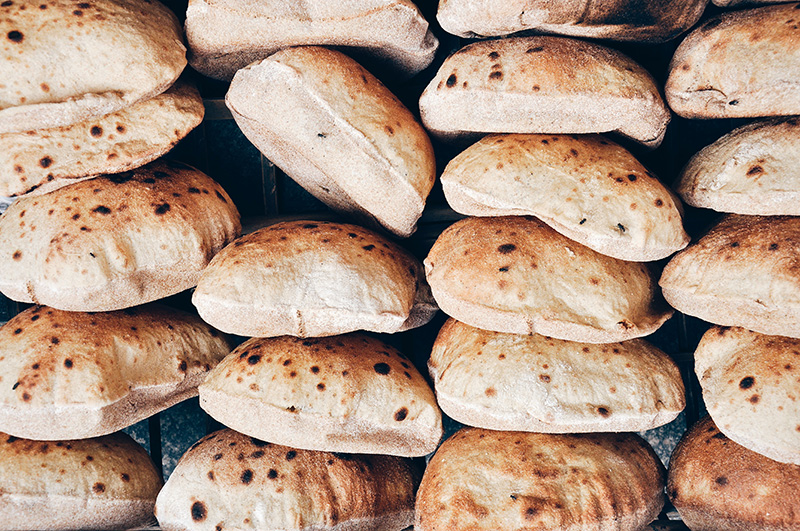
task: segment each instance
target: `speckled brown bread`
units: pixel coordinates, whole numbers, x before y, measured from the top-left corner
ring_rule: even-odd
[[[13,0],[0,6],[0,102],[0,133],[18,132],[62,126],[117,111],[136,102],[154,97],[172,85],[186,65],[185,49],[178,20],[170,10],[156,0],[91,0],[84,2],[69,0]]]
[[[29,193],[41,194],[74,183],[76,179],[106,173],[117,173],[138,167],[154,160],[167,152],[203,120],[204,108],[200,94],[190,83],[178,82],[166,92],[148,100],[142,101],[108,115],[57,128],[15,133],[0,134],[0,196],[14,196]]]
[[[288,336],[252,339],[242,344],[211,372],[200,388],[200,406],[221,423],[240,432],[262,440],[302,449],[337,452],[364,453],[417,457],[433,452],[442,436],[441,414],[432,390],[410,361],[397,350],[377,339],[361,334],[349,334],[322,338],[302,339]]]
[[[364,222],[382,227],[401,237],[406,237],[413,233],[435,179],[436,170],[433,149],[427,134],[411,113],[381,82],[352,59],[337,51],[316,47],[301,47],[284,50],[237,73],[226,96],[226,103],[244,134],[262,153],[313,195],[331,207]]]
[[[730,440],[717,429],[709,416],[691,427],[673,453],[670,462],[667,486],[668,496],[686,525],[693,531],[800,531],[800,512],[797,507],[800,496],[800,466],[777,462],[749,450]]]
[[[712,209],[717,211],[751,215],[800,215],[800,120],[796,117],[780,117],[752,122],[736,129],[700,151],[692,158],[682,172],[676,190],[687,203],[693,206]]]
[[[212,531],[220,529],[236,529],[242,531],[400,531],[413,523],[415,491],[419,481],[419,473],[412,461],[398,457],[342,454],[301,450],[263,442],[230,430],[221,430],[203,438],[183,456],[157,498],[156,515],[163,531]]]
[[[40,197],[21,198],[13,203],[0,219],[0,291],[13,300],[38,303],[69,311],[107,311],[125,308],[166,297],[194,286],[211,257],[240,233],[239,214],[233,202],[219,185],[200,171],[177,162],[157,161],[129,172],[102,176],[70,185]]]
[[[149,305],[122,311],[103,313],[66,312],[40,306],[31,307],[14,317],[0,329],[0,430],[15,436],[41,440],[80,439],[107,434],[120,430],[197,394],[197,387],[211,369],[230,352],[230,345],[222,336],[195,316],[157,305]]]
[[[443,311],[457,320],[483,329],[520,334],[537,333],[561,339],[591,343],[608,343],[649,335],[673,314],[658,292],[656,281],[646,265],[618,260],[598,253],[566,238],[535,218],[511,216],[504,217],[467,218],[452,225],[440,234],[425,260],[426,273],[436,302]]]
[[[664,258],[685,247],[690,241],[682,226],[682,209],[678,198],[624,148],[598,135],[487,135],[450,161],[440,177],[445,196],[452,208],[461,214],[477,216],[534,215],[562,234],[602,254],[629,261],[650,261]]]
[[[684,388],[678,367],[665,353],[641,339],[602,345],[595,345],[554,339],[536,334],[530,336],[486,331],[450,319],[443,326],[434,344],[428,365],[435,386],[437,401],[447,415],[464,424],[489,429],[554,433],[622,432],[647,430],[670,422],[685,408]]]
[[[430,64],[438,46],[438,42],[418,8],[410,0],[347,0],[336,2],[321,0],[189,0],[186,16],[186,33],[189,46],[189,61],[193,68],[208,76],[229,81],[237,71],[284,48],[307,45],[343,46],[353,52],[375,57],[387,63],[402,74],[408,76],[418,73]]]
[[[762,217],[756,216],[728,215],[697,242],[674,256],[664,269],[660,282],[665,299],[677,310],[713,323],[726,326],[738,326],[766,334],[800,337],[800,272],[797,265],[797,257],[800,252],[800,218],[785,216]]]
[[[708,20],[689,34],[676,50],[671,62],[669,76],[665,88],[666,99],[674,112],[685,118],[725,118],[771,116],[800,114],[800,26],[798,18],[800,3],[792,3],[724,13]]]
[[[579,0],[441,0],[438,7],[437,19],[445,31],[466,38],[490,36],[502,36],[521,31],[529,30],[582,37],[645,42],[664,42],[689,29],[701,16],[708,0],[653,0],[646,2],[634,0],[618,0],[595,2]]]
[[[480,41],[467,45],[446,59],[422,94],[419,103],[422,121],[428,130],[446,138],[480,133],[593,133],[613,131],[651,147],[657,147],[663,139],[670,116],[655,81],[645,69],[615,50],[581,40],[548,36],[536,36]]]
[[[159,474],[145,450],[123,432],[93,439],[52,442],[40,442],[21,439],[0,432],[0,531],[23,531],[35,529],[45,531],[71,531],[125,529],[149,525],[154,519],[153,513],[156,497],[162,484]]]
[[[664,501],[664,467],[647,443],[634,434],[587,434],[561,435],[495,431],[465,428],[443,443],[428,465],[417,495],[415,531],[549,530],[578,531],[639,531],[658,516]]]
[[[702,388],[705,405],[714,422],[725,435],[748,449],[780,462],[800,465],[800,366],[800,340],[786,337],[764,335],[741,328],[712,327],[704,335],[695,352],[695,370]]]
[[[192,300],[204,320],[223,331],[241,336],[270,337],[285,335],[308,337],[337,335],[358,330],[392,333],[420,326],[430,321],[437,309],[425,278],[422,266],[414,256],[378,234],[356,225],[328,222],[299,220],[278,223],[242,237],[217,255],[203,272]]]

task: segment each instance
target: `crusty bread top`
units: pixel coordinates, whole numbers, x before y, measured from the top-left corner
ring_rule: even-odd
[[[125,308],[165,297],[193,286],[211,257],[240,232],[239,214],[231,199],[219,185],[203,173],[181,163],[157,161],[129,172],[102,176],[70,185],[40,197],[21,198],[13,203],[0,219],[0,291],[15,300],[38,303],[72,311],[106,311]]]
[[[486,136],[450,161],[440,178],[447,201],[454,210],[466,215],[488,216],[505,215],[534,215],[564,235],[603,254],[629,261],[646,261],[662,259],[686,246],[690,239],[683,229],[680,200],[624,148],[598,135],[535,135],[510,134]]]
[[[740,328],[726,328],[715,326],[706,332],[695,351],[695,370],[703,390],[703,398],[709,413],[720,430],[731,439],[749,449],[778,461],[800,465],[800,344],[800,340],[779,336],[770,336]]]
[[[422,94],[419,102],[422,121],[429,130],[445,135],[473,132],[542,133],[585,133],[614,131],[652,147],[659,146],[671,117],[654,80],[646,70],[628,57],[615,50],[582,40],[548,36],[533,36],[480,41],[465,46],[446,59]]]
[[[708,20],[694,30],[681,42],[672,59],[665,89],[666,98],[673,111],[684,118],[733,118],[800,114],[800,47],[798,43],[798,2],[723,13]]]
[[[73,497],[78,499],[129,500],[154,500],[162,484],[159,474],[145,450],[126,434],[122,432],[98,438],[53,442],[42,442],[19,438],[0,433],[0,496],[17,496],[35,498]]]
[[[726,305],[748,303],[758,310],[748,314],[722,313],[724,320],[716,324],[745,326],[742,317],[747,318],[747,328],[769,333],[778,333],[763,329],[777,324],[771,323],[770,314],[781,317],[783,335],[800,335],[797,324],[800,307],[800,269],[797,264],[800,251],[800,218],[787,216],[745,216],[732,214],[725,217],[697,242],[674,256],[664,269],[660,281],[665,294],[676,309],[694,314],[699,310],[722,308]],[[713,308],[708,301],[714,301]]]
[[[278,223],[258,230],[239,239],[219,253],[204,271],[193,296],[193,301],[203,319],[221,330],[240,335],[258,337],[292,335],[304,337],[334,335],[362,329],[391,333],[424,324],[432,318],[435,308],[420,262],[407,251],[374,232],[355,225],[331,222],[298,220]]]
[[[416,74],[430,64],[438,47],[438,42],[416,5],[408,0],[342,0],[335,2],[324,0],[189,0],[186,14],[186,34],[190,50],[189,59],[191,65],[201,73],[221,80],[230,80],[238,70],[283,48],[305,45],[345,46],[384,60],[405,75]]]
[[[436,337],[428,364],[440,402],[445,395],[449,401],[467,409],[457,417],[442,403],[444,411],[460,422],[476,426],[466,412],[495,416],[497,422],[508,422],[508,429],[560,433],[639,431],[655,427],[654,417],[664,424],[676,416],[685,407],[684,388],[678,367],[665,353],[641,339],[602,345],[595,345],[554,339],[536,334],[529,336],[486,331],[449,319]]]
[[[0,134],[0,196],[12,196],[29,193],[42,194],[72,183],[73,179],[106,173],[117,173],[138,167],[155,159],[165,153],[202,121],[204,108],[200,93],[190,83],[179,81],[168,90],[150,99],[141,101],[110,114],[61,127],[24,132]]]
[[[0,329],[0,404],[24,409],[81,405],[98,408],[116,402],[136,390],[178,383],[196,374],[207,372],[231,351],[225,338],[195,316],[159,305],[149,305],[115,312],[99,313],[67,312],[40,306],[34,306],[18,314]]]
[[[516,333],[539,333],[562,339],[595,343],[605,343],[647,335],[660,326],[672,313],[661,298],[652,274],[646,265],[618,260],[602,255],[568,239],[535,218],[513,216],[506,217],[468,218],[455,223],[440,234],[425,261],[426,271],[434,296],[442,309],[457,320],[486,329]],[[493,317],[518,318],[528,330],[508,330],[491,322]],[[448,299],[456,301],[449,305],[441,302]]]
[[[0,133],[55,127],[109,113],[165,91],[176,80],[186,64],[181,29],[174,14],[157,0],[92,0],[80,3],[72,0],[14,0],[0,5],[0,78]]]
[[[389,456],[340,454],[299,450],[260,441],[225,428],[207,436],[187,450],[157,498],[156,515],[163,529],[211,530],[215,528],[249,530],[308,530],[319,531],[337,529],[360,531],[374,530],[399,531],[411,524],[418,472],[410,460]],[[387,517],[387,525],[381,528],[379,519]]]
[[[440,0],[436,17],[445,31],[463,37],[501,36],[525,30],[530,30],[581,37],[600,38],[627,41],[662,42],[670,39],[691,27],[701,16],[708,0],[664,0],[645,2],[634,0],[606,0],[602,2],[588,2],[584,0]]]
[[[725,135],[693,156],[682,172],[676,190],[687,203],[693,206],[708,208],[718,211],[752,215],[800,215],[800,120],[796,117],[783,117],[755,121],[738,128]]]
[[[800,528],[800,514],[797,510],[797,502],[800,498],[800,466],[780,463],[751,451],[730,440],[718,430],[709,416],[697,423],[685,434],[673,453],[670,462],[667,489],[670,500],[685,520],[687,513],[701,519],[695,529],[733,529],[740,530],[761,529],[795,531]]]
[[[567,529],[571,531],[600,530],[638,531],[655,518],[663,505],[664,467],[647,443],[634,434],[584,434],[562,435],[504,432],[465,428],[444,442],[427,466],[417,497],[415,531],[485,530],[514,529],[523,530]]]

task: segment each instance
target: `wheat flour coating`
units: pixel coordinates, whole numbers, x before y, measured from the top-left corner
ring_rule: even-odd
[[[422,94],[419,103],[422,122],[431,132],[444,137],[455,137],[479,133],[596,133],[613,131],[651,147],[657,147],[663,139],[670,116],[655,81],[644,68],[615,50],[581,40],[548,36],[536,36],[480,41],[466,46],[447,58]]]
[[[359,226],[340,223],[300,220],[277,223],[240,238],[217,255],[203,272],[192,300],[202,318],[220,330],[237,335],[253,337],[272,337],[286,335],[305,337],[330,336],[359,330],[392,333],[418,327],[430,321],[437,309],[419,261],[404,249],[375,233]]]
[[[221,430],[205,437],[189,449],[179,462],[157,499],[156,514],[162,530],[169,531],[213,531],[219,529],[236,529],[242,531],[401,531],[413,523],[415,492],[420,474],[411,460],[387,456],[341,454],[301,450],[260,441],[230,430]]]
[[[200,388],[200,406],[219,422],[238,431],[262,440],[309,450],[421,457],[434,451],[442,436],[441,414],[433,392],[423,377],[404,355],[380,340],[357,333],[306,340],[289,336],[250,339],[238,347],[209,375]]]
[[[725,118],[791,115],[800,114],[800,28],[797,22],[800,3],[790,3],[724,13],[712,18],[691,32],[676,50],[669,67],[669,75],[665,88],[666,99],[674,112],[685,118]]]
[[[219,185],[198,170],[177,162],[157,161],[132,171],[102,176],[70,185],[39,197],[22,198],[14,202],[0,218],[0,291],[13,300],[42,304],[69,311],[107,311],[126,308],[165,297],[193,287],[212,256],[240,233],[239,214],[231,199]]]
[[[697,242],[674,256],[664,269],[659,282],[668,303],[679,311],[718,325],[742,327],[766,334],[800,337],[800,269],[798,262],[800,247],[800,218],[785,216],[745,216],[732,214],[725,217]]]
[[[592,343],[608,343],[649,335],[671,316],[672,311],[661,298],[653,275],[645,264],[622,261],[602,255],[566,238],[535,218],[511,216],[504,217],[468,218],[455,223],[440,234],[425,260],[427,278],[438,306],[451,317],[475,327],[502,332],[520,334],[537,333],[561,339]]]
[[[678,367],[666,354],[643,340],[638,339],[617,343],[598,345],[559,340],[539,335],[508,334],[483,330],[449,319],[441,329],[434,344],[428,365],[435,387],[438,402],[447,415],[464,424],[488,429],[553,433],[624,432],[648,430],[672,421],[685,408],[684,387]]]
[[[685,247],[690,241],[682,226],[682,208],[678,198],[624,148],[598,135],[488,135],[452,159],[441,175],[442,188],[449,205],[460,214],[478,216],[534,215],[562,234],[602,254],[629,261],[650,261],[664,258]]]
[[[41,440],[85,439],[118,431],[197,394],[197,387],[211,369],[230,352],[231,346],[222,336],[195,316],[157,305],[148,305],[116,312],[100,313],[66,312],[40,306],[31,307],[14,317],[0,329],[0,378],[8,384],[0,386],[0,430],[15,436]]]
[[[226,103],[243,133],[264,155],[313,195],[334,209],[348,214],[363,222],[382,227],[401,237],[406,237],[413,233],[435,179],[436,169],[433,150],[427,134],[411,113],[381,82],[352,59],[337,51],[316,47],[301,47],[284,50],[237,73],[226,96]]]
[[[744,447],[777,461],[800,465],[800,360],[800,340],[779,336],[768,336],[740,328],[725,328],[716,326],[708,330],[695,350],[695,370],[703,390],[704,403],[715,423],[726,436]]]
[[[173,84],[186,65],[185,48],[182,42],[182,32],[176,17],[167,7],[155,0],[90,0],[83,2],[68,0],[14,0],[0,5],[0,77],[3,81],[0,90],[0,133],[17,132],[58,127],[114,112],[163,92]]]
[[[595,2],[588,0],[506,0],[444,0],[439,2],[437,18],[444,31],[466,38],[501,36],[528,30],[581,37],[643,42],[664,42],[687,30],[696,23],[709,0],[666,0],[643,2],[632,0],[618,0]]]
[[[693,206],[712,209],[717,211],[751,215],[800,215],[800,122],[797,117],[783,117],[755,121],[734,130],[700,151],[692,158],[682,172],[676,190],[687,203]]]
[[[0,134],[0,196],[14,196],[30,193],[42,194],[73,183],[78,179],[106,173],[118,173],[136,168],[154,160],[167,152],[203,120],[204,108],[199,92],[190,84],[179,81],[164,93],[104,116],[61,127],[16,133]]]
[[[693,531],[747,531],[757,529],[763,531],[800,531],[800,512],[797,507],[800,496],[800,466],[778,462],[751,451],[730,440],[716,427],[710,417],[706,417],[691,428],[684,436],[671,456],[667,486],[668,496],[686,525]]]
[[[508,529],[524,530],[601,531],[641,531],[656,518],[663,505],[664,467],[647,443],[634,434],[582,434],[560,435],[494,431],[465,427],[443,443],[426,468],[417,496],[415,523],[415,531],[472,531]]]
[[[318,45],[347,47],[350,53],[377,59],[402,76],[412,76],[431,64],[439,42],[429,29],[429,25],[415,4],[407,0],[345,0],[333,3],[323,0],[302,1],[260,0],[189,0],[185,26],[191,66],[205,75],[222,80],[231,80],[237,71],[282,49],[297,46]]]
[[[151,525],[156,497],[162,484],[159,474],[145,450],[126,434],[120,433],[92,439],[51,442],[32,441],[0,433],[0,512],[0,531],[24,531],[33,529],[45,531],[68,531],[126,529]]]

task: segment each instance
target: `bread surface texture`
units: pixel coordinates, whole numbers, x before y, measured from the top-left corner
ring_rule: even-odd
[[[72,183],[77,179],[108,173],[118,173],[136,168],[154,160],[167,152],[202,121],[204,114],[202,98],[196,88],[188,83],[178,82],[166,92],[107,115],[56,128],[0,134],[0,196],[16,196],[29,193],[42,194]]]
[[[110,311],[134,306],[169,296],[194,286],[211,257],[241,232],[239,213],[227,193],[207,175],[184,164],[159,160],[128,172],[101,176],[64,187],[43,196],[22,198],[14,202],[0,218],[0,291],[13,300],[42,304],[68,311]]]
[[[197,386],[211,369],[231,351],[228,341],[196,316],[153,304],[121,311],[91,313],[62,311],[36,305],[20,313],[0,328],[0,377],[9,384],[0,386],[0,430],[15,436],[41,440],[84,439],[118,431],[197,394]]]
[[[672,110],[684,118],[733,118],[779,116],[800,114],[800,42],[796,21],[799,3],[788,3],[723,13],[708,20],[694,30],[683,40],[673,56],[665,89],[666,98]]]
[[[342,454],[301,450],[264,442],[227,429],[208,435],[188,450],[159,494],[155,512],[162,530],[175,531],[228,529],[268,531],[306,530],[311,531],[401,531],[413,523],[415,491],[419,481],[419,474],[411,460],[390,456]]]
[[[800,499],[800,466],[778,462],[751,451],[728,439],[714,424],[710,417],[705,417],[686,433],[674,451],[670,461],[667,488],[669,499],[677,509],[684,523],[693,531],[740,531],[757,529],[767,531],[797,531],[800,527],[800,514],[797,510],[797,504]]]
[[[248,337],[272,337],[284,335],[303,337],[330,336],[359,330],[392,333],[420,326],[430,321],[437,309],[424,276],[422,265],[413,255],[373,231],[351,224],[319,221],[297,220],[277,223],[242,237],[224,249],[203,272],[192,300],[203,319],[222,331]]]
[[[780,462],[800,465],[800,397],[796,396],[800,385],[800,368],[799,364],[800,340],[781,336],[769,336],[741,328],[728,328],[716,326],[708,330],[695,351],[695,370],[703,390],[703,397],[708,411],[716,426],[729,438],[748,449]]]
[[[189,49],[189,61],[192,67],[205,75],[222,80],[230,80],[237,71],[282,49],[297,46],[320,45],[345,47],[352,53],[377,60],[380,65],[387,66],[398,75],[406,77],[418,73],[430,64],[438,47],[438,41],[430,30],[429,25],[415,4],[407,0],[349,0],[332,3],[324,0],[301,1],[261,0],[254,1],[234,0],[189,0],[185,27]]]
[[[635,434],[579,434],[563,435],[492,431],[465,427],[443,443],[429,463],[417,494],[415,531],[497,530],[508,529],[531,531],[555,529],[573,531],[639,531],[657,517],[664,501],[663,491],[665,476],[664,467],[649,446]]]
[[[601,345],[565,341],[538,335],[510,334],[483,330],[449,319],[441,329],[434,344],[428,366],[435,386],[438,402],[447,415],[464,424],[488,429],[556,433],[621,432],[647,430],[670,422],[685,408],[684,388],[678,367],[665,353],[641,339]]]
[[[629,261],[650,261],[664,258],[685,247],[690,241],[682,226],[682,210],[679,199],[623,147],[598,135],[550,135],[499,134],[488,135],[462,152],[449,162],[441,176],[441,182],[447,201],[454,210],[465,215],[480,216],[534,215],[562,234],[602,254]]]
[[[726,326],[738,326],[766,334],[800,337],[800,286],[796,262],[800,244],[800,218],[787,216],[745,216],[732,214],[726,216],[698,241],[673,257],[664,269],[660,281],[665,299],[677,310],[715,324]]]
[[[670,116],[655,81],[645,69],[619,52],[593,43],[564,37],[536,36],[479,41],[465,46],[447,58],[422,94],[419,103],[422,121],[428,130],[447,139],[477,133],[596,133],[613,131],[651,147],[657,147],[663,139]]]
[[[0,64],[0,78],[3,82],[0,92],[0,133],[19,132],[63,126],[116,111],[161,93],[173,84],[186,65],[185,48],[182,42],[182,33],[176,17],[168,8],[155,0],[94,0],[80,3],[70,0],[54,0],[46,3],[30,0],[15,0],[0,7]]]
[[[423,377],[405,356],[384,342],[360,333],[309,339],[286,336],[275,338],[254,338],[237,347],[206,379],[200,389],[200,406],[219,422],[238,431],[262,440],[309,450],[419,457],[433,452],[442,436],[441,414],[433,392]]]
[[[797,117],[781,117],[755,121],[740,127],[722,137],[696,154],[683,169],[676,190],[688,205],[720,211],[749,215],[800,215],[800,125]]]
[[[571,0],[555,2],[548,0],[442,0],[438,5],[437,19],[445,31],[466,38],[504,36],[523,31],[534,31],[582,37],[641,42],[664,42],[689,29],[701,16],[708,0],[675,0],[640,2],[633,0],[616,0],[600,2],[587,2],[583,0]]]
[[[45,531],[68,531],[126,529],[151,525],[156,497],[162,485],[158,472],[144,449],[126,434],[120,433],[91,439],[44,442],[24,439],[0,433],[0,508],[1,512],[0,529],[4,531],[24,531],[33,529]]]
[[[413,233],[435,179],[436,169],[432,145],[426,132],[407,108],[376,78],[355,61],[340,52],[318,47],[299,47],[281,51],[237,73],[226,96],[226,103],[243,133],[262,153],[311,194],[332,208],[365,223],[383,228],[401,237],[406,237]]]
[[[427,278],[438,306],[451,317],[475,327],[507,333],[526,334],[537,333],[555,338],[591,343],[608,343],[649,335],[673,314],[658,294],[656,279],[645,264],[621,261],[598,253],[566,238],[535,218],[516,216],[467,218],[452,225],[441,233],[425,260]]]

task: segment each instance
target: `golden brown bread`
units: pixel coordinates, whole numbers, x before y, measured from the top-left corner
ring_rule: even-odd
[[[800,218],[785,216],[762,217],[756,216],[727,215],[697,242],[674,256],[664,269],[660,282],[665,299],[677,310],[719,325],[738,326],[766,334],[800,337],[800,270],[797,265],[800,251]]]
[[[411,460],[388,456],[340,454],[302,450],[263,442],[227,429],[213,433],[200,440],[183,456],[157,498],[156,515],[163,531],[178,531],[228,529],[267,531],[307,530],[312,531],[401,531],[413,522],[414,498],[420,475]]]
[[[41,194],[72,183],[79,178],[106,173],[118,173],[138,167],[154,160],[167,152],[202,121],[204,108],[199,92],[191,84],[179,81],[166,92],[107,115],[56,128],[16,133],[0,134],[0,196],[14,196],[29,193]]]
[[[197,387],[211,369],[230,352],[230,345],[222,336],[195,316],[158,305],[148,305],[121,311],[104,313],[67,312],[40,306],[31,307],[14,317],[0,329],[0,431],[20,437],[41,440],[80,439],[107,434],[120,430],[197,394]]]
[[[786,337],[764,335],[741,328],[726,328],[715,326],[706,332],[695,351],[695,370],[702,388],[705,405],[714,422],[725,435],[742,446],[777,461],[800,465],[800,352],[800,340]]]
[[[706,417],[691,428],[684,436],[671,457],[667,485],[668,496],[686,525],[693,531],[800,531],[800,512],[797,507],[800,496],[800,466],[777,462],[749,450],[730,440],[717,429],[710,417]]]
[[[536,334],[530,336],[486,331],[449,319],[436,337],[428,365],[435,386],[437,401],[447,415],[464,424],[488,429],[553,433],[619,432],[647,430],[670,422],[684,409],[685,403],[683,382],[677,365],[663,352],[641,339],[602,345],[595,345],[554,339]]]
[[[656,518],[664,502],[664,467],[647,443],[634,434],[582,434],[562,435],[491,431],[466,427],[444,442],[426,468],[417,497],[415,523],[415,531],[473,531],[509,529],[524,531],[546,530],[583,531],[639,531]]]
[[[476,133],[593,133],[614,131],[648,146],[657,147],[663,139],[670,115],[650,74],[638,64],[615,50],[581,40],[548,36],[536,36],[480,41],[466,46],[447,58],[422,94],[419,103],[423,123],[430,132],[447,137]]]
[[[273,337],[283,335],[310,337],[336,335],[358,330],[392,333],[420,326],[430,321],[437,309],[424,276],[423,267],[414,256],[394,243],[371,231],[355,225],[329,222],[297,220],[278,223],[244,236],[220,252],[203,272],[192,300],[205,321],[226,332],[249,337]]]
[[[674,112],[685,118],[725,118],[771,116],[800,114],[800,47],[798,37],[798,11],[800,3],[790,3],[724,13],[706,21],[687,36],[677,49],[671,61],[669,76],[664,89],[667,101]]]
[[[517,334],[537,333],[561,339],[591,343],[608,343],[648,335],[661,326],[672,313],[658,292],[656,282],[647,266],[640,263],[626,262],[602,255],[566,238],[535,218],[512,216],[504,217],[468,218],[455,223],[440,234],[425,260],[426,274],[437,304],[445,313],[462,322],[484,329]]]
[[[0,219],[0,291],[13,300],[38,303],[69,311],[107,311],[125,308],[162,298],[193,287],[212,256],[238,235],[241,230],[238,211],[230,198],[220,186],[200,171],[177,162],[157,161],[132,171],[104,176],[75,183],[42,196],[21,198],[13,203]]]
[[[367,453],[413,457],[433,452],[442,436],[441,414],[432,390],[423,377],[405,356],[384,342],[366,335],[357,333],[323,338],[303,339],[286,336],[275,338],[254,338],[240,345],[213,370],[200,387],[200,403],[202,408],[222,424],[258,439],[297,448],[334,452]]]
[[[237,71],[284,48],[309,45],[344,46],[352,53],[378,58],[403,75],[412,76],[430,65],[439,44],[418,8],[410,0],[353,0],[334,2],[323,0],[189,0],[186,14],[186,32],[191,66],[203,74],[217,79],[230,80]]]
[[[156,497],[162,484],[159,474],[145,450],[123,432],[93,439],[52,442],[39,442],[0,434],[0,531],[46,530],[65,531],[124,529],[149,525],[154,520],[153,513]]]
[[[86,2],[67,0],[14,0],[0,5],[0,77],[0,133],[18,132],[63,126],[116,111],[159,94],[172,85],[186,65],[181,29],[175,14],[156,0],[93,0]]]
[[[535,135],[509,134],[486,136],[450,161],[440,177],[447,202],[459,213],[476,216],[534,215],[562,234],[602,254],[629,261],[650,261],[664,258],[685,247],[690,241],[682,226],[682,210],[679,199],[624,148],[598,135]]]

